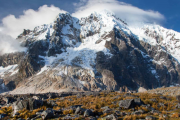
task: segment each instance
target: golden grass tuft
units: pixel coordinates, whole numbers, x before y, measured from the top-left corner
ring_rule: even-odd
[[[179,116],[179,113],[175,113],[170,117],[175,118],[179,118],[180,114]]]
[[[0,110],[0,114],[6,114],[10,116],[12,111],[12,107],[2,107]]]
[[[65,115],[69,114],[73,114],[73,110],[71,109],[69,110],[64,110],[63,113]]]

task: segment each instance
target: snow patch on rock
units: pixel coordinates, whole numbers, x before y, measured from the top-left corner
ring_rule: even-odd
[[[18,71],[14,71],[17,67],[19,65],[16,64],[14,65],[10,65],[6,67],[0,66],[0,76],[3,77],[4,77],[4,74],[8,73],[12,73],[11,75],[16,73],[13,72],[17,72]]]

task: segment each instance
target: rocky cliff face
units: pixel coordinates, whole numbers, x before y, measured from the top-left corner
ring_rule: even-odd
[[[124,88],[131,90],[136,90],[140,87],[143,87],[147,89],[156,88],[162,86],[168,86],[180,83],[180,68],[178,54],[179,49],[178,45],[180,38],[180,34],[155,25],[144,26],[140,28],[134,28],[110,13],[102,12],[104,13],[92,13],[89,17],[80,19],[75,18],[68,14],[59,14],[54,22],[50,24],[37,27],[33,30],[26,30],[17,38],[21,40],[22,45],[28,48],[27,53],[17,53],[0,56],[0,67],[0,74],[7,88],[13,90],[12,93],[56,92],[65,91],[88,91],[111,90],[118,90]]]
[[[25,54],[26,53],[17,53],[13,54],[15,53],[11,53],[9,54],[5,54],[1,56],[0,57],[0,66],[6,67],[10,65],[18,64],[21,59],[22,59]]]

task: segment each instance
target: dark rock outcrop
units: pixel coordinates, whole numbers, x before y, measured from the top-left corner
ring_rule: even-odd
[[[0,66],[6,67],[6,66],[10,65],[19,64],[19,63],[24,56],[26,54],[22,52],[18,52],[16,53],[5,54],[1,56],[0,57]]]
[[[113,28],[115,29],[103,38],[111,38],[111,41],[106,41],[105,47],[109,49],[113,55],[114,56],[110,57],[102,52],[98,52],[97,54],[96,61],[96,68],[98,72],[102,74],[104,69],[110,71],[116,83],[117,88],[121,87],[126,86],[130,89],[137,89],[139,85],[140,86],[151,89],[151,88],[155,88],[163,85],[168,86],[174,81],[175,83],[179,81],[179,77],[180,69],[178,62],[169,54],[157,46],[154,46],[144,42],[136,39],[132,36],[130,36],[126,34],[122,31],[115,28]],[[160,65],[153,61],[159,61],[162,59],[166,60],[166,64],[162,64]]]
[[[38,57],[38,55],[27,55],[21,62],[19,65],[19,74],[20,78],[26,78],[32,76],[34,74],[44,66],[44,61],[43,61],[44,59]]]

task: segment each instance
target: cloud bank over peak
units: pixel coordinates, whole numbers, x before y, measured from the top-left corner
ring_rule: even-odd
[[[74,13],[72,13],[73,16],[78,18],[85,17],[89,16],[92,13],[96,11],[96,12],[100,12],[106,9],[107,10],[115,14],[116,16],[125,21],[129,24],[134,25],[138,23],[145,23],[143,22],[150,23],[155,23],[160,24],[165,19],[163,15],[156,11],[148,10],[144,10],[126,3],[117,1],[118,0],[80,0],[80,2],[78,3],[73,3],[75,9]],[[9,35],[14,38],[17,38],[18,35],[23,32],[23,29],[34,29],[34,27],[39,26],[44,24],[48,24],[54,21],[55,17],[60,13],[66,13],[66,11],[62,10],[59,8],[52,5],[51,6],[43,5],[38,8],[38,10],[28,9],[23,12],[24,14],[17,17],[13,15],[9,15],[6,17],[2,19],[2,23],[0,26],[0,32]]]
[[[16,17],[13,15],[9,15],[2,19],[2,23],[0,25],[0,43],[1,41],[0,48],[0,54],[3,53],[7,53],[19,51],[21,51],[25,48],[20,47],[20,43],[14,39],[23,32],[23,29],[29,29],[33,30],[36,26],[39,26],[44,24],[48,24],[54,21],[56,17],[59,13],[66,13],[66,11],[62,10],[59,8],[52,5],[51,6],[43,5],[38,8],[38,10],[29,9],[24,11],[23,10],[23,15],[18,15],[20,16]],[[139,25],[139,23],[155,23],[159,24],[163,22],[165,18],[162,14],[156,11],[148,10],[144,10],[126,3],[117,1],[118,0],[79,0],[81,1],[77,3],[73,3],[75,10],[72,14],[72,16],[79,18],[89,16],[91,13],[96,12],[100,12],[104,10],[105,10],[109,11],[113,13],[118,17],[126,22],[130,25]]]
[[[59,9],[59,8],[52,5],[50,6],[44,5],[40,7],[39,7],[37,11],[36,11],[32,9],[25,10],[23,15],[21,15],[17,18],[13,15],[9,15],[6,17],[2,19],[2,25],[0,27],[0,31],[4,33],[5,34],[9,35],[14,38],[16,38],[19,34],[23,32],[23,29],[34,29],[34,27],[45,24],[48,24],[52,22],[59,13],[66,13],[66,11]]]
[[[11,37],[12,36],[6,35],[0,32],[0,55],[2,55],[6,53],[11,53],[15,52],[24,51],[27,49],[25,48],[20,46],[20,43],[16,40]]]
[[[132,25],[135,25],[143,23],[152,23],[161,24],[165,18],[164,17],[163,15],[156,11],[150,10],[144,10],[126,3],[117,1],[118,0],[80,0],[80,2],[78,3],[74,3],[74,5],[76,8],[76,10],[72,15],[79,18],[83,17],[87,17],[89,15],[93,12],[100,12],[104,10],[105,9],[113,13],[118,17],[123,20]]]
[[[9,15],[6,17],[2,19],[2,23],[0,26],[0,55],[7,53],[17,52],[19,51],[23,51],[26,49],[22,47],[21,48],[20,43],[14,39],[23,32],[23,29],[33,29],[37,26],[43,25],[44,24],[48,24],[54,21],[56,16],[60,13],[66,13],[66,11],[59,9],[59,8],[52,5],[48,7],[47,5],[42,5],[44,6],[38,7],[40,8],[36,11],[32,9],[25,10],[23,15],[21,15],[18,17],[17,18],[13,15]]]

